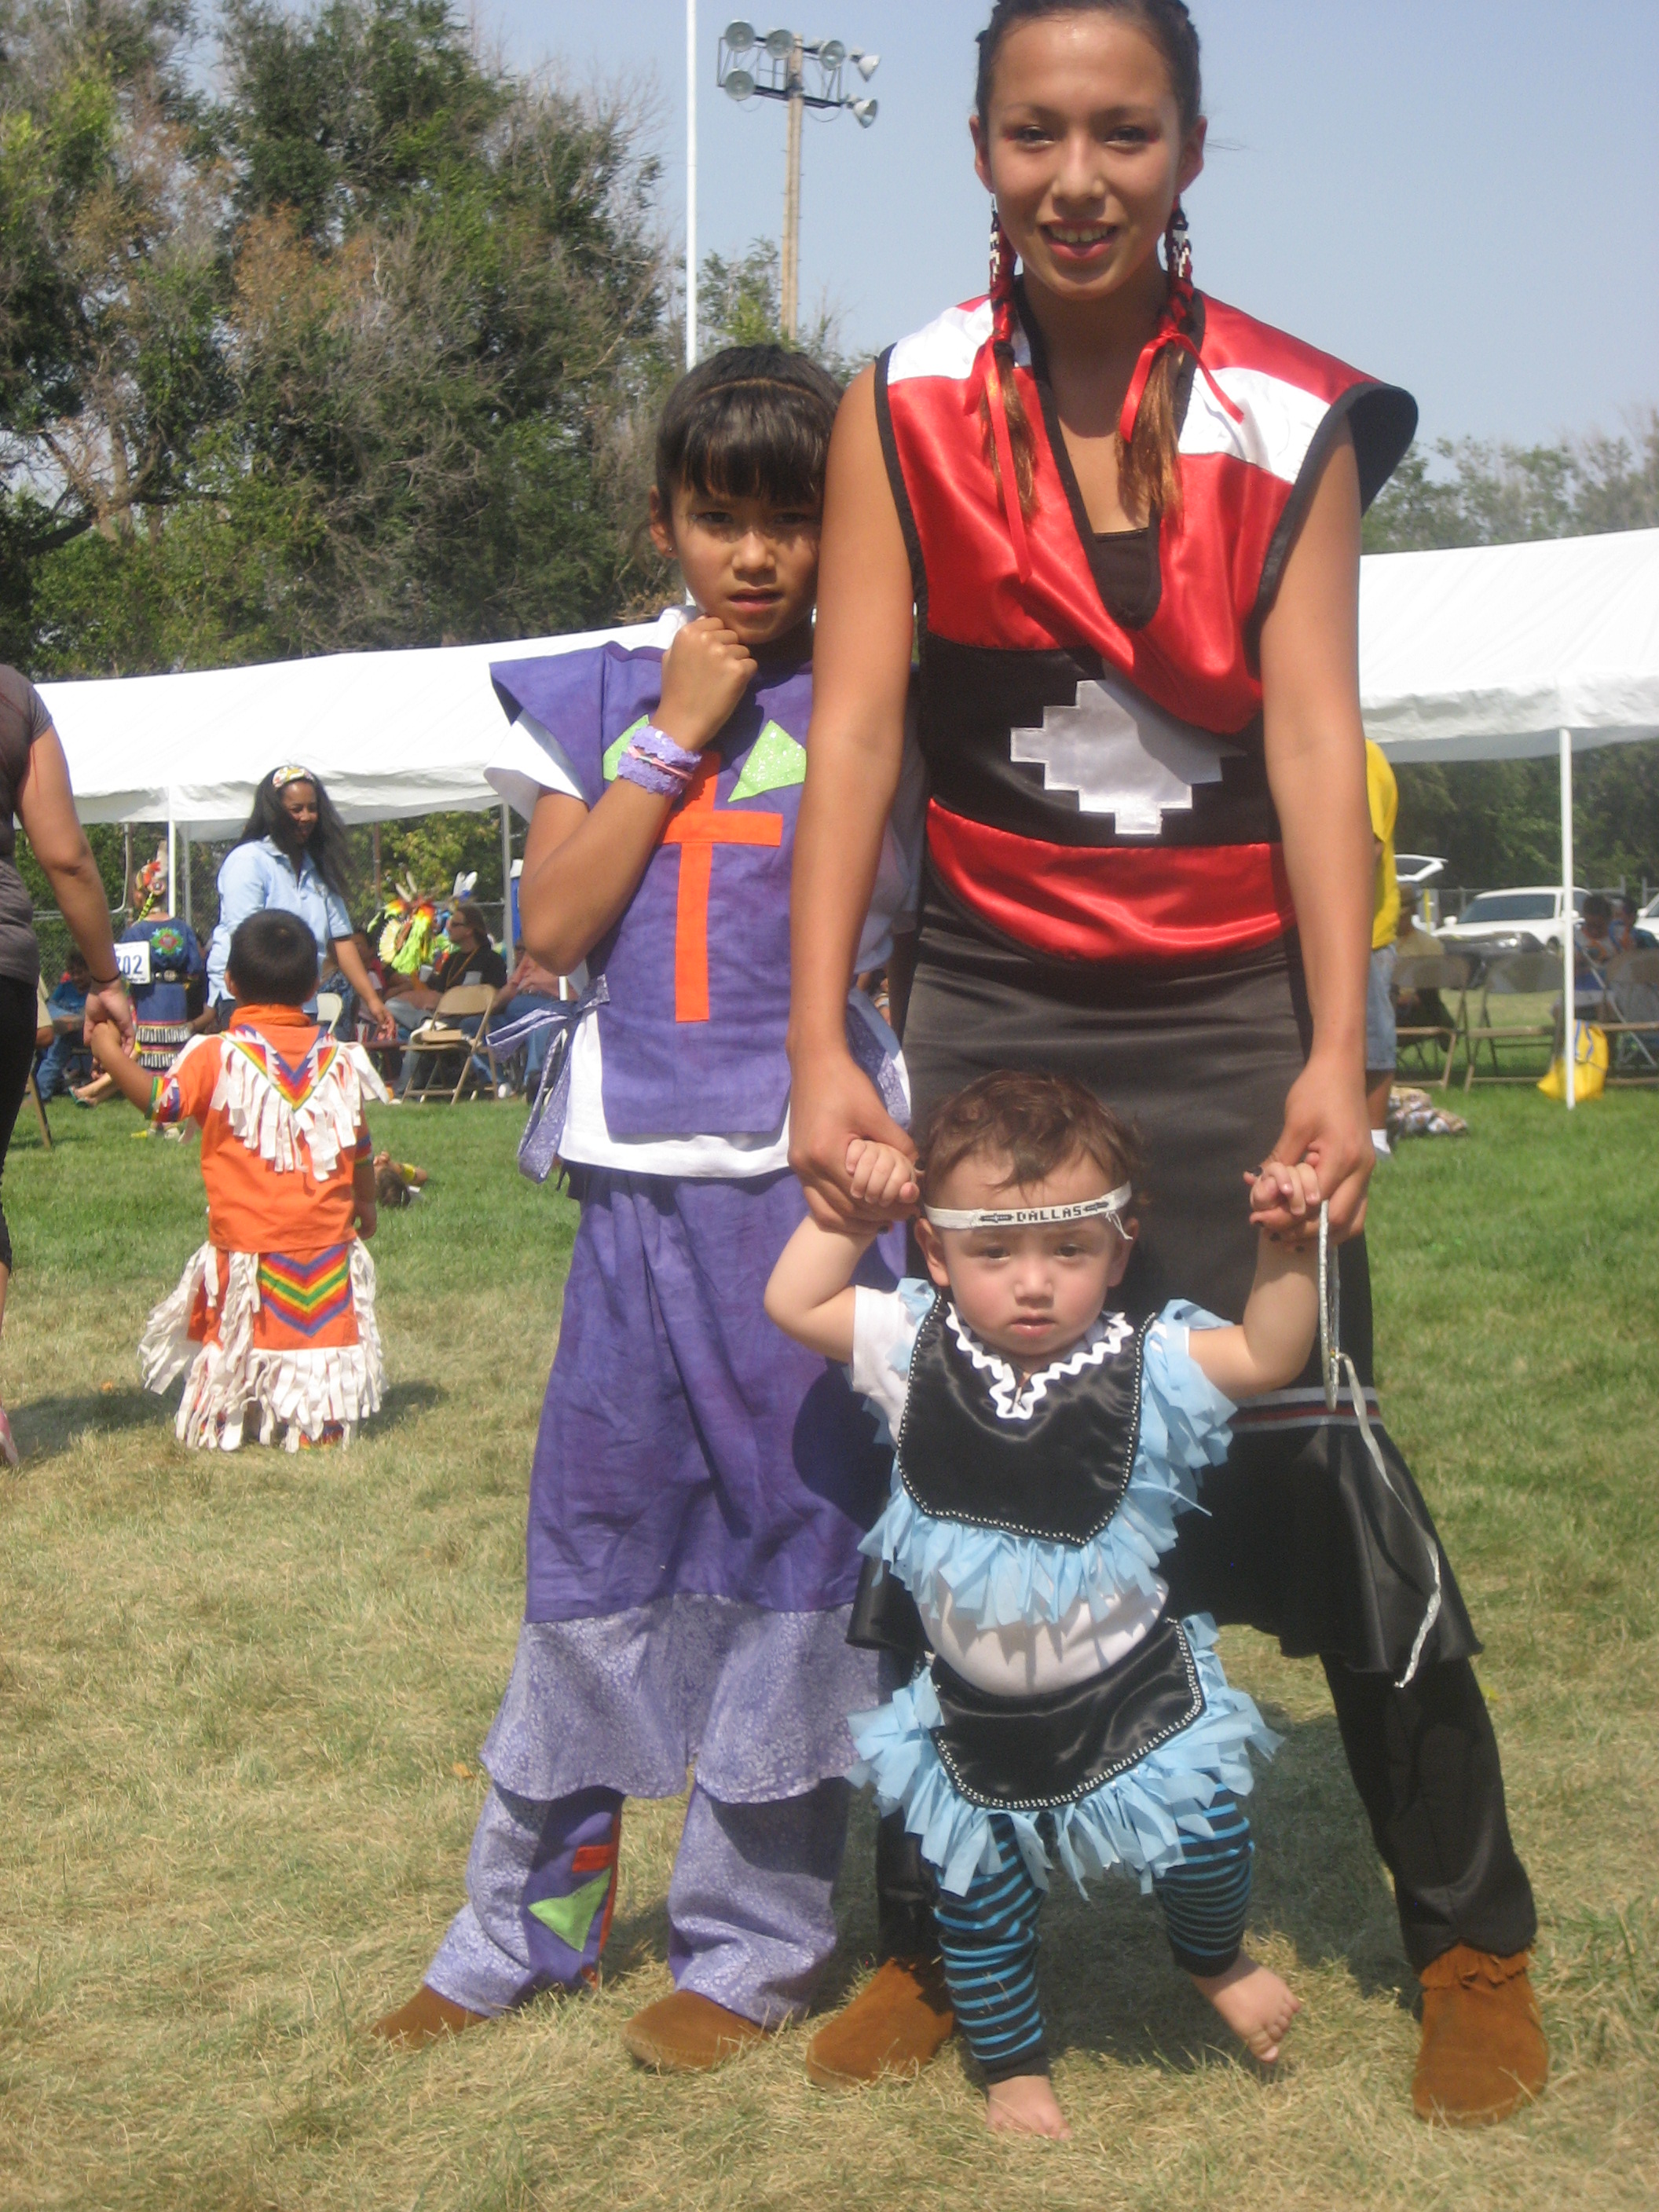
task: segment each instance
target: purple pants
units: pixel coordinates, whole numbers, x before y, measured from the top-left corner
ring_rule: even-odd
[[[831,1896],[843,1849],[851,1788],[830,1778],[798,1796],[762,1804],[725,1805],[694,1786],[671,1883],[669,1962],[674,1982],[766,2027],[802,2013],[836,1942]],[[617,1844],[624,1800],[619,1791],[597,1786],[547,1803],[517,1796],[495,1785],[482,1811],[467,1865],[468,1902],[456,1916],[424,1978],[437,1993],[478,2014],[498,2014],[545,1988],[568,1988],[592,1977],[610,1929],[617,1889]]]

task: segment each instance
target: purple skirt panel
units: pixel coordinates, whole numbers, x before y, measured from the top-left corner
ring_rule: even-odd
[[[841,1369],[790,1341],[765,1317],[761,1299],[771,1267],[805,1210],[799,1183],[787,1173],[745,1182],[678,1180],[583,1170],[583,1205],[532,1469],[527,1538],[527,1622],[601,1619],[681,1595],[715,1597],[794,1615],[848,1606],[859,1583],[859,1540],[885,1503],[891,1462]],[[890,1288],[900,1232],[890,1232],[890,1252],[869,1254],[859,1279]]]

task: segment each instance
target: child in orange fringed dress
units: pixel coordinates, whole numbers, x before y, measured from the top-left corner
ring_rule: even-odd
[[[175,1291],[152,1312],[139,1349],[145,1384],[159,1393],[189,1369],[175,1429],[181,1443],[234,1450],[252,1425],[262,1443],[281,1437],[289,1449],[349,1441],[357,1424],[379,1408],[385,1381],[371,1261],[362,1241],[376,1228],[374,1171],[363,1105],[387,1095],[362,1048],[330,1038],[304,1011],[317,990],[317,952],[309,929],[291,914],[268,908],[243,922],[231,939],[227,976],[237,1006],[228,1030],[192,1041],[164,1076],[142,1070],[108,1024],[94,1031],[94,1050],[124,1094],[156,1124],[198,1123],[210,1238],[192,1256]]]

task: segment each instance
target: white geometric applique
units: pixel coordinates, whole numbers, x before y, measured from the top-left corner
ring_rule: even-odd
[[[1043,765],[1045,789],[1074,791],[1081,813],[1115,815],[1116,834],[1121,837],[1160,836],[1165,811],[1191,810],[1194,786],[1220,782],[1223,760],[1238,750],[1164,714],[1149,701],[1099,679],[1080,681],[1074,706],[1046,708],[1042,727],[1013,730],[1010,756],[1016,762]]]

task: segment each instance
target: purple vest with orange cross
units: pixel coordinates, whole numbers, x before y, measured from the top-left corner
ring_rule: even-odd
[[[629,906],[588,956],[590,974],[605,977],[610,1000],[599,1009],[605,1123],[615,1138],[770,1135],[780,1126],[788,1098],[789,1074],[784,1048],[789,1003],[789,882],[811,702],[811,663],[761,670],[674,809]],[[491,677],[509,718],[526,713],[555,738],[590,808],[602,797],[635,729],[650,720],[660,700],[662,648],[627,649],[615,643],[571,653],[492,665]]]

